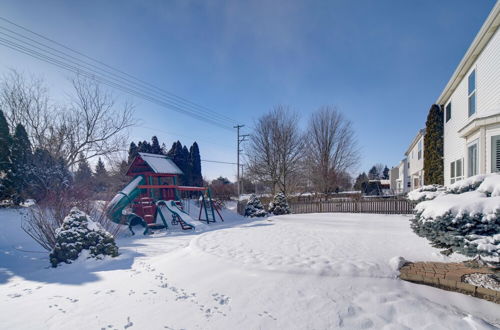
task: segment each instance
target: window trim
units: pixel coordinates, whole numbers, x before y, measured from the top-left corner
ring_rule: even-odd
[[[500,135],[495,135],[491,136],[491,162],[490,167],[491,165],[490,172],[491,173],[498,173],[500,172],[500,168],[497,169],[496,162],[497,164],[497,154],[496,145],[495,141],[500,141]]]
[[[476,110],[477,102],[476,94],[477,88],[477,80],[476,69],[474,69],[469,73],[468,78],[468,94],[467,92],[468,98],[468,117],[470,117],[476,113],[477,109]],[[474,79],[473,81],[474,83],[474,88],[471,92],[470,87],[470,82],[472,75]],[[471,112],[472,107],[471,106],[471,98],[473,98],[473,112]]]
[[[445,123],[447,123],[450,119],[451,121],[452,102],[450,101],[446,104],[445,109]]]
[[[475,140],[467,145],[467,175],[469,177],[476,175],[479,173],[479,145],[478,140]],[[475,156],[473,161],[471,163],[471,148],[475,148]]]

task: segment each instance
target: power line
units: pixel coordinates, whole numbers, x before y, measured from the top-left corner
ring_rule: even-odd
[[[7,47],[72,72],[96,79],[102,83],[130,94],[147,100],[178,112],[189,115],[198,119],[203,120],[223,128],[231,129],[218,121],[229,122],[234,122],[225,116],[212,111],[157,87],[132,76],[120,70],[111,67],[101,62],[43,36],[0,17],[1,19],[63,47],[123,74],[129,76],[133,79],[141,82],[171,96],[160,95],[159,97],[157,92],[145,91],[143,86],[136,86],[133,81],[101,68],[32,39],[4,27],[0,27],[4,30],[17,35],[56,52],[52,52],[34,45],[31,43],[1,32],[4,35],[23,44],[20,44],[8,39],[0,38],[0,43]],[[201,113],[200,108],[208,110]],[[32,48],[28,48],[22,45],[24,44]],[[52,56],[59,57],[60,61]],[[39,51],[32,49],[33,48],[38,49]],[[105,71],[104,75],[101,71]]]
[[[205,160],[203,159],[200,161],[204,162],[217,163],[222,164],[237,165],[237,163],[231,162],[221,161],[209,160]]]
[[[232,130],[231,127],[222,124],[205,116],[190,112],[185,109],[178,106],[167,101],[156,98],[145,93],[109,80],[102,76],[93,74],[74,66],[53,58],[44,54],[25,47],[9,40],[0,37],[0,44],[1,44],[9,48],[23,53],[30,56],[54,65],[79,75],[96,80],[100,83],[146,100],[161,106],[206,122],[225,129]]]
[[[167,91],[127,73],[119,69],[109,65],[99,60],[89,56],[83,53],[65,45],[25,27],[12,21],[0,16],[0,20],[2,20],[8,23],[34,35],[81,56],[101,65],[126,76],[139,82],[150,87],[167,94],[172,97],[177,98],[197,107],[199,107],[220,116],[233,123],[235,123],[233,119],[225,115],[219,114],[208,108],[191,101],[168,91]],[[21,35],[3,27],[2,28],[11,31],[16,34]]]

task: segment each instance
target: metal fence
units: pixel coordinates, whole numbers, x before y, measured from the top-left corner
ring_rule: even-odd
[[[412,214],[416,203],[403,198],[365,198],[363,199],[341,199],[325,201],[320,201],[314,202],[310,201],[306,202],[289,202],[292,213],[296,214],[307,213],[327,213],[331,212],[350,213],[364,213],[387,214]],[[238,202],[238,212],[243,215],[246,203],[246,202]]]

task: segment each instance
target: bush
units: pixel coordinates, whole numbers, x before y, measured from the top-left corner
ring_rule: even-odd
[[[428,185],[422,187],[418,189],[416,189],[408,193],[408,199],[412,201],[419,202],[427,200],[431,200],[440,195],[444,193],[446,190],[443,186],[437,185]]]
[[[450,253],[457,252],[471,257],[477,255],[495,257],[500,257],[500,175],[496,174],[486,175],[472,177],[452,185],[444,192],[438,195],[434,199],[421,202],[415,207],[416,215],[412,222],[412,227],[417,234],[430,240],[433,246],[448,249],[442,252]]]
[[[291,212],[285,196],[284,194],[280,192],[275,195],[273,200],[269,203],[269,207],[268,212],[277,215],[290,214]]]
[[[78,258],[80,254],[83,250],[88,250],[89,258],[101,259],[105,256],[109,256],[114,257],[118,256],[118,249],[112,235],[101,227],[102,226],[90,219],[87,214],[74,207],[63,222],[61,227],[56,230],[55,241],[55,246],[49,256],[52,266],[56,268],[59,263],[70,263]]]
[[[267,213],[264,208],[259,198],[254,194],[252,194],[249,199],[245,208],[245,211],[244,216],[247,217],[263,217],[267,215]]]

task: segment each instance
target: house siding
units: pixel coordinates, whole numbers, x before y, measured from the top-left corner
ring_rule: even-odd
[[[463,77],[455,90],[442,106],[446,106],[451,100],[452,108],[451,118],[447,123],[445,116],[444,133],[444,176],[446,185],[451,184],[450,163],[459,159],[463,159],[463,177],[467,177],[469,171],[467,157],[467,146],[478,140],[478,173],[491,173],[491,136],[500,134],[500,123],[492,123],[488,126],[477,130],[464,137],[459,132],[463,127],[475,119],[496,113],[500,113],[500,36],[497,30],[464,77]],[[469,118],[468,114],[468,77],[473,70],[476,70],[476,113]]]

